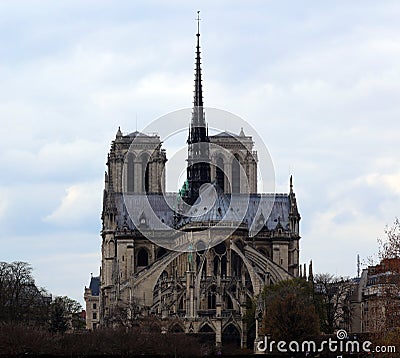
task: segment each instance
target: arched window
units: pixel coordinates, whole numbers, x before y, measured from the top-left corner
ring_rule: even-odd
[[[226,252],[226,244],[224,242],[220,242],[214,249],[214,250],[217,254],[222,255]]]
[[[137,266],[148,266],[149,262],[148,253],[146,249],[142,248],[140,249],[139,250],[137,256]]]
[[[134,155],[131,153],[128,154],[127,169],[127,191],[129,192],[133,192],[135,188],[134,187]]]
[[[233,304],[232,300],[229,295],[226,295],[226,309],[233,309]]]
[[[146,154],[145,153],[142,157],[142,188],[143,192],[148,193],[149,191],[149,156]]]
[[[210,325],[206,323],[206,324],[203,325],[199,331],[201,333],[214,333],[214,331],[210,326]]]
[[[171,327],[169,331],[173,333],[184,333],[184,331],[182,327],[178,324],[177,323],[175,324]]]
[[[216,255],[214,258],[214,262],[213,260],[214,266],[213,264],[214,268],[213,272],[216,277],[218,275],[219,265],[219,257]]]
[[[241,336],[239,331],[237,327],[231,323],[223,329],[222,336],[222,344],[230,345],[240,347],[241,341]]]
[[[216,163],[216,181],[220,188],[224,191],[224,163],[222,158],[220,157],[218,157]]]
[[[149,192],[149,166],[147,165],[145,169],[145,173],[144,186],[144,192],[147,193]]]
[[[168,279],[168,273],[164,270],[161,275],[160,277],[162,281],[164,281]]]
[[[237,252],[232,252],[232,275],[236,277],[240,277],[241,275],[241,267],[242,265],[241,260],[238,254],[235,253]]]
[[[200,240],[200,241],[197,242],[196,246],[196,250],[197,250],[199,254],[203,254],[205,252],[206,246],[204,242]]]
[[[201,259],[199,255],[196,255],[196,270],[198,271],[200,267],[201,261]]]
[[[166,253],[167,252],[165,248],[161,247],[157,250],[157,256],[156,254],[157,259],[158,259],[164,256]]]
[[[215,286],[211,286],[208,292],[208,309],[215,309],[216,307],[216,288]]]
[[[232,163],[232,193],[240,193],[240,163],[237,155],[235,155],[235,156]]]
[[[225,255],[221,258],[221,277],[224,278],[226,277],[227,273],[227,259]]]

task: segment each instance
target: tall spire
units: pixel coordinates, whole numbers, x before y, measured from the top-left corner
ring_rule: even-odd
[[[189,131],[188,143],[209,142],[208,134],[208,130],[206,125],[204,113],[203,108],[203,95],[202,86],[200,46],[200,11],[197,11],[197,31],[196,35],[197,39],[196,49],[195,70],[194,96],[192,118]]]
[[[196,55],[195,76],[195,80],[194,101],[194,107],[203,107],[202,81],[201,77],[201,73],[200,40],[200,11],[197,11],[197,35],[196,33],[197,38]]]
[[[200,41],[200,10],[197,13],[197,35],[195,73],[195,82],[193,108],[192,117],[189,130],[188,142],[188,162],[187,173],[188,189],[185,200],[190,203],[193,203],[199,195],[199,190],[202,185],[211,181],[210,176],[209,140],[208,133],[208,129],[206,125],[203,107],[203,98],[201,72]]]

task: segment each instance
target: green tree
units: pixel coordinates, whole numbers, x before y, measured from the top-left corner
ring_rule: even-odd
[[[297,278],[280,282],[271,286],[266,286],[262,294],[265,307],[265,313],[263,319],[263,324],[264,334],[269,334],[275,340],[284,340],[288,341],[295,340],[299,341],[318,334],[319,332],[319,320],[314,303],[312,285],[303,279]]]
[[[52,332],[56,332],[63,333],[68,330],[68,320],[67,313],[65,308],[64,303],[61,297],[56,297],[52,303],[51,302],[50,319],[50,329]]]
[[[82,328],[82,321],[79,315],[82,309],[81,305],[76,301],[66,296],[57,296],[51,304],[50,325],[50,330],[53,332],[58,332],[63,333],[70,329],[74,329],[74,330]]]

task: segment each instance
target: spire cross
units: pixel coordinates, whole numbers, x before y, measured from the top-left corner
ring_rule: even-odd
[[[197,22],[197,28],[198,32],[197,30],[197,35],[201,34],[200,33],[199,30],[200,22],[201,18],[200,20],[200,11],[197,11],[197,20],[196,18]]]

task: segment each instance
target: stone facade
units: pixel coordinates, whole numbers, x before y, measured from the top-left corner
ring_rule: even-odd
[[[361,277],[355,281],[352,297],[350,297],[351,315],[349,331],[359,333],[375,333],[389,330],[399,326],[398,317],[400,313],[400,305],[399,301],[400,293],[400,259],[386,259],[379,264],[374,266],[370,266],[362,271]]]

